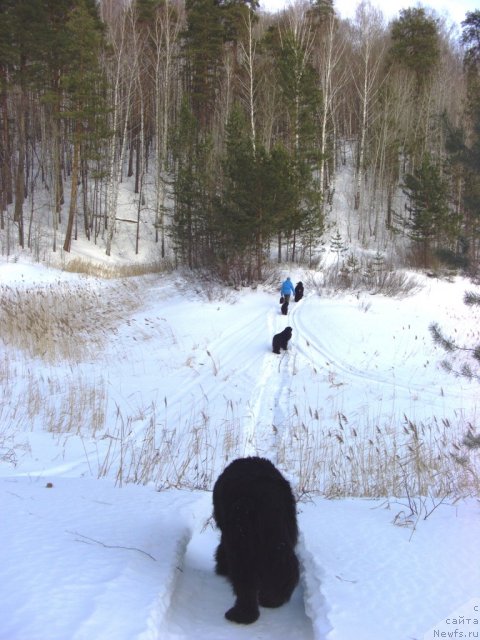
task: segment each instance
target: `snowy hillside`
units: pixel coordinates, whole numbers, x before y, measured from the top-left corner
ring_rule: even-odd
[[[447,374],[439,364],[445,354],[433,343],[427,327],[434,318],[450,334],[478,340],[478,313],[461,302],[468,282],[421,279],[418,292],[402,300],[364,294],[327,297],[319,284],[319,274],[291,273],[306,284],[306,297],[285,316],[279,314],[277,286],[228,292],[175,274],[102,281],[20,263],[0,264],[3,333],[0,427],[0,489],[2,497],[0,638],[4,640],[161,639],[200,638],[204,640],[242,638],[372,640],[444,637],[432,633],[454,631],[451,613],[464,606],[463,619],[478,617],[480,570],[476,558],[480,530],[477,458],[461,444],[466,431],[477,428],[478,383]],[[290,603],[278,610],[262,610],[259,621],[246,629],[225,621],[223,614],[233,601],[230,586],[213,572],[213,553],[219,536],[211,521],[211,487],[228,460],[255,452],[271,459],[289,478],[298,498],[302,582]],[[271,336],[288,324],[293,328],[291,348],[282,356],[271,354]],[[8,323],[26,323],[33,314],[40,334],[24,342]],[[463,633],[479,629],[463,622]]]

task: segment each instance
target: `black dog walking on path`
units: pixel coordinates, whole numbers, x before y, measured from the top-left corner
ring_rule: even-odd
[[[294,299],[296,303],[297,302],[299,301],[303,298],[304,292],[304,286],[303,284],[300,280],[295,287]]]
[[[268,459],[256,457],[239,458],[228,465],[216,481],[213,492],[214,519],[221,532],[221,539],[215,555],[217,574],[226,576],[231,582],[236,599],[234,606],[225,613],[227,620],[248,625],[259,618],[259,605],[265,607],[279,607],[289,600],[299,580],[299,565],[295,550],[298,534],[295,500],[289,483]]]
[[[288,343],[292,336],[292,327],[288,326],[280,333],[274,335],[272,341],[272,351],[276,354],[280,354],[280,349],[287,350],[288,348]]]

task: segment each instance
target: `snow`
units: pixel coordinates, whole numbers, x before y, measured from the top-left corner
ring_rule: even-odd
[[[201,639],[402,640],[447,637],[434,633],[477,633],[480,601],[478,455],[462,466],[451,457],[469,428],[477,428],[478,382],[449,374],[439,365],[446,355],[433,343],[428,327],[433,321],[465,343],[478,343],[479,310],[462,304],[464,291],[479,289],[459,277],[449,281],[418,276],[419,290],[407,297],[392,298],[364,293],[331,296],[314,284],[317,275],[292,268],[292,280],[306,283],[306,298],[291,305],[288,317],[279,315],[278,284],[233,292],[174,273],[119,280],[99,280],[20,261],[0,263],[0,292],[3,303],[21,291],[61,291],[52,350],[68,338],[75,355],[56,353],[49,359],[5,338],[0,343],[0,500],[3,515],[0,530],[0,640],[159,640]],[[244,628],[228,622],[222,617],[233,601],[231,587],[213,571],[213,553],[219,537],[211,518],[211,488],[227,461],[250,453],[268,457],[284,472],[298,496],[302,580],[290,603],[277,610],[264,610],[256,624]],[[294,330],[289,351],[279,357],[271,353],[271,336],[289,324]],[[60,330],[63,313],[76,328],[74,336]],[[74,300],[85,300],[85,315],[77,313]],[[461,624],[452,624],[454,611],[462,611]]]

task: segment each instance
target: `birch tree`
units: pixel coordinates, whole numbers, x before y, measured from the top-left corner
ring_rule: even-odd
[[[108,167],[106,205],[106,255],[110,256],[117,212],[118,199],[126,148],[129,116],[131,105],[131,98],[136,75],[137,56],[130,55],[127,25],[133,21],[133,13],[125,9],[112,25],[109,35],[109,41],[113,54],[110,60],[111,70],[111,94],[110,98],[111,110],[111,132],[108,144]]]
[[[352,30],[354,45],[354,54],[351,68],[353,81],[357,92],[359,108],[358,112],[359,127],[354,205],[357,211],[360,207],[360,201],[366,166],[366,149],[368,130],[375,113],[375,106],[382,83],[380,75],[385,47],[383,35],[383,18],[381,12],[372,6],[369,0],[365,0],[358,5],[356,13],[356,20]]]
[[[318,78],[318,82],[321,93],[320,131],[319,140],[319,182],[323,193],[329,186],[330,181],[326,172],[329,159],[328,146],[328,140],[329,134],[334,128],[335,113],[338,107],[338,97],[344,89],[346,72],[345,67],[340,64],[345,52],[345,41],[338,29],[338,20],[333,13],[329,13],[319,26],[319,31],[315,48],[314,63]]]
[[[160,230],[161,250],[161,257],[165,258],[165,205],[168,167],[167,162],[167,157],[169,138],[169,123],[172,113],[176,66],[175,62],[179,52],[179,40],[182,23],[182,18],[177,7],[169,0],[165,0],[162,6],[157,8],[152,32],[152,36],[155,48],[155,65],[154,69],[155,91],[154,95],[155,107],[156,165],[155,172],[155,219],[156,241],[160,240],[158,236]]]
[[[254,154],[256,150],[256,140],[257,136],[256,129],[256,89],[255,66],[256,42],[254,36],[254,23],[253,18],[254,14],[252,9],[248,9],[245,19],[246,41],[240,42],[240,48],[242,56],[243,68],[245,72],[244,79],[241,80],[241,85],[244,101],[247,106],[247,112],[249,116],[249,121],[250,137]]]

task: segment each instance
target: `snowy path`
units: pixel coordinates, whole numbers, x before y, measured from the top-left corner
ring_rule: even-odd
[[[242,425],[246,445],[245,450],[245,455],[269,455],[275,463],[275,452],[279,434],[284,421],[284,414],[281,401],[283,395],[288,392],[290,375],[290,353],[283,351],[281,355],[273,354],[270,348],[265,354],[248,401],[248,409]],[[288,316],[279,315],[276,309],[268,311],[267,322],[269,347],[273,335],[283,330],[288,324]]]
[[[231,588],[227,581],[214,573],[214,553],[219,537],[218,532],[209,524],[198,528],[194,533],[187,548],[179,578],[171,599],[171,605],[159,630],[159,637],[163,640],[191,640],[197,636],[200,629],[202,640],[250,640],[254,638],[260,640],[314,640],[311,623],[305,612],[302,585],[297,588],[289,603],[276,610],[262,609],[259,620],[252,626],[235,625],[224,619],[224,612],[232,606],[234,600]],[[207,521],[211,509],[210,500],[205,499],[200,508],[204,512],[203,524]],[[203,519],[197,518],[200,525]]]
[[[162,640],[191,640],[201,628],[204,640],[250,640],[254,638],[260,640],[313,640],[314,635],[311,621],[305,612],[304,589],[302,583],[297,587],[289,603],[276,610],[262,609],[260,618],[254,626],[235,625],[225,620],[224,613],[233,603],[234,596],[228,581],[214,573],[214,554],[219,538],[219,533],[214,527],[211,515],[211,495],[200,506],[196,519],[199,524],[187,547],[180,575],[171,601],[171,605],[159,633]],[[279,356],[268,351],[259,359],[243,360],[241,370],[256,372],[254,385],[250,392],[242,425],[245,455],[264,455],[275,461],[276,442],[281,436],[288,404],[290,381],[292,374],[291,350]],[[209,347],[209,353],[223,354],[227,345],[231,346],[234,333],[236,351],[227,358],[222,358],[222,368],[238,361],[240,354],[245,350],[253,332],[264,326],[266,340],[270,343],[272,335],[288,326],[290,318],[278,314],[277,308],[268,311],[265,324],[257,316],[240,327],[235,325],[230,335],[223,336]],[[309,567],[302,567],[303,574]]]

